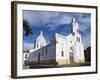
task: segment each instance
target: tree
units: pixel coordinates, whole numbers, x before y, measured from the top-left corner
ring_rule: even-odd
[[[31,29],[27,20],[23,20],[23,28],[25,32],[24,34],[26,35],[24,36],[28,36],[33,34],[32,29]]]

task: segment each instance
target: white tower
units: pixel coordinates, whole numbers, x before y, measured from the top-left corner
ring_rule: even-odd
[[[72,37],[70,39],[71,43],[70,47],[71,51],[70,49],[70,55],[73,60],[72,59],[72,63],[77,63],[84,62],[84,53],[83,44],[81,40],[81,34],[79,32],[78,23],[77,23],[75,18],[72,18],[72,22],[71,31]]]
[[[77,23],[75,18],[72,18],[72,24],[71,33],[74,35],[78,33],[79,33],[78,24],[79,23]]]
[[[40,47],[46,46],[46,41],[43,35],[43,31],[41,31],[39,36],[37,37],[35,46],[36,50],[38,48],[42,48]]]

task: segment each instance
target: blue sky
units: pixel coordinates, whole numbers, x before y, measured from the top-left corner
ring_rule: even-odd
[[[24,35],[23,39],[24,43],[24,50],[28,49],[33,48],[33,43],[34,41],[40,33],[41,29],[44,33],[44,37],[45,37],[48,44],[50,43],[50,37],[56,33],[63,34],[61,35],[66,35],[70,34],[71,25],[72,17],[75,17],[78,23],[79,23],[79,27],[80,33],[82,37],[82,41],[84,45],[84,48],[86,48],[90,46],[91,40],[91,35],[90,37],[91,29],[91,14],[87,13],[83,13],[69,12],[60,12],[48,11],[44,11],[28,10],[23,10],[23,19],[27,20],[29,24],[32,29],[33,35],[27,36]]]

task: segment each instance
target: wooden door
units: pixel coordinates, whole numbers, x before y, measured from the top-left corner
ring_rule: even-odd
[[[74,53],[72,52],[70,52],[70,57],[69,55],[70,59],[70,64],[74,64]]]

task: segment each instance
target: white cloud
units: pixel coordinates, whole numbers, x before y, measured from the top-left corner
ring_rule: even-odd
[[[45,27],[52,31],[58,28],[59,25],[57,24],[49,24]]]
[[[24,43],[23,46],[23,50],[28,50],[33,48],[34,46],[34,44],[32,43]]]
[[[82,41],[84,45],[84,49],[85,49],[90,46],[91,46],[91,38],[90,34],[89,34],[82,36]]]
[[[24,11],[24,19],[28,20],[30,25],[32,25],[30,26],[34,25],[34,27],[47,27],[51,28],[49,26],[45,26],[47,24],[51,25],[50,24],[53,26],[54,25],[55,27],[55,24],[57,28],[58,26],[56,25],[69,24],[71,21],[71,17],[69,15],[63,14],[59,12],[44,12],[38,11],[40,12],[32,11]],[[44,26],[40,26],[40,25],[44,25]]]
[[[77,21],[79,22],[80,26],[79,26],[81,31],[85,31],[86,29],[90,28],[90,23],[91,21],[90,16],[84,16],[84,14],[78,13],[65,13],[55,12],[43,11],[45,12],[41,11],[36,12],[38,11],[24,11],[25,15],[24,13],[24,19],[27,19],[32,27],[34,24],[34,27],[43,27],[51,29],[49,30],[54,30],[60,26],[58,25],[69,24],[70,24],[72,20],[72,17],[77,17]]]
[[[43,27],[41,26],[37,26],[41,24],[43,25],[47,24],[53,21],[53,19],[57,18],[58,15],[59,17],[59,13],[52,12],[54,13],[50,12],[44,12],[38,11],[40,12],[32,11],[26,11],[23,13],[25,13],[24,15],[24,19],[27,19],[31,25],[31,26],[34,25],[37,27]]]
[[[68,15],[62,15],[61,17],[60,24],[70,24],[72,20],[72,16]]]
[[[89,16],[85,16],[84,18],[83,14],[80,14],[79,19],[80,22],[83,23],[87,24],[91,23],[91,17]]]
[[[79,24],[79,31],[83,32],[87,30],[88,28],[89,30],[89,26],[88,26],[84,24]]]

